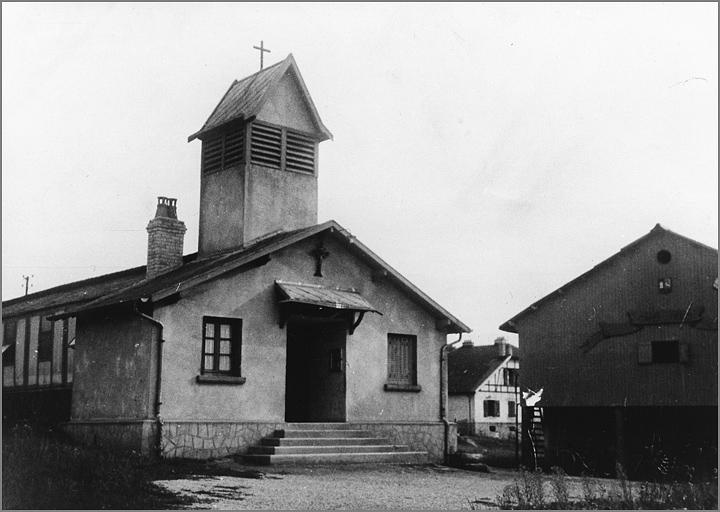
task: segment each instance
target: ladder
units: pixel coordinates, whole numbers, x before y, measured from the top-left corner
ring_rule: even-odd
[[[536,470],[543,467],[545,456],[545,439],[543,427],[543,409],[540,407],[528,407],[530,413],[530,420],[528,430],[528,435],[530,446],[532,451],[534,468]]]

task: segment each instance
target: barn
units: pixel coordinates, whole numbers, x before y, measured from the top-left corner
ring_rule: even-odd
[[[695,472],[711,472],[717,463],[717,321],[718,309],[717,294],[718,250],[658,226],[587,272],[544,297],[501,325],[499,329],[518,334],[524,357],[520,383],[524,393],[543,391],[539,402],[523,411],[523,452],[526,464],[548,467],[559,464],[572,473],[591,472],[602,475],[613,475],[619,462],[630,476],[648,476],[659,470],[667,471],[685,466],[693,467]]]

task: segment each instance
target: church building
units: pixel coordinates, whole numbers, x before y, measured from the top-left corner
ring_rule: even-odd
[[[317,460],[441,460],[455,449],[455,425],[447,419],[447,335],[470,332],[468,327],[425,294],[333,220],[318,224],[318,146],[332,136],[321,120],[291,54],[284,60],[232,84],[201,129],[188,138],[201,142],[199,240],[197,254],[183,255],[184,224],[176,198],[159,197],[154,218],[149,223],[147,265],[29,295],[3,303],[3,394],[65,390],[71,406],[64,427],[71,436],[86,443],[123,447],[164,456],[203,458],[245,453],[254,462],[278,462],[312,456]],[[43,357],[49,370],[41,382]]]

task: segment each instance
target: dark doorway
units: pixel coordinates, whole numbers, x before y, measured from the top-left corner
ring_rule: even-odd
[[[287,324],[287,354],[285,419],[289,422],[344,422],[346,418],[345,402],[346,394],[345,368],[346,324],[337,322],[321,323],[308,320],[304,321],[292,321]]]

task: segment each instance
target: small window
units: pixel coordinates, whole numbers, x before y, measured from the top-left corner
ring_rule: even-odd
[[[497,431],[497,427],[493,425],[489,426],[489,431],[491,432],[495,432]]]
[[[483,409],[484,417],[500,417],[500,402],[497,400],[483,400]]]
[[[203,374],[214,374],[236,376],[240,376],[241,348],[241,336],[242,320],[230,318],[210,317],[203,317],[203,338],[201,370]]]
[[[660,250],[657,254],[657,261],[662,264],[666,264],[670,262],[672,257],[670,252],[666,250],[662,249],[664,250]]]
[[[668,277],[666,277],[658,280],[658,291],[662,294],[667,294],[671,292],[672,290],[672,279]]]
[[[4,331],[3,336],[2,358],[3,362],[3,367],[14,366],[15,362],[16,345],[17,323],[15,320],[9,320],[4,323],[3,328]]]
[[[519,374],[518,369],[514,368],[503,368],[503,385],[511,387],[517,387],[519,382],[518,380]]]
[[[43,362],[52,361],[53,355],[53,322],[49,320],[45,317],[41,317],[40,322],[40,327],[38,339],[38,361]]]
[[[411,386],[417,384],[416,367],[416,347],[417,341],[416,336],[401,334],[388,334],[388,377],[387,379],[389,384]]]
[[[660,364],[667,363],[687,363],[689,359],[689,347],[687,343],[676,340],[663,340],[661,341],[644,341],[639,343],[638,348],[638,359],[639,363],[644,364],[656,363]]]
[[[516,402],[514,401],[509,401],[508,404],[508,417],[514,418],[516,415]]]

